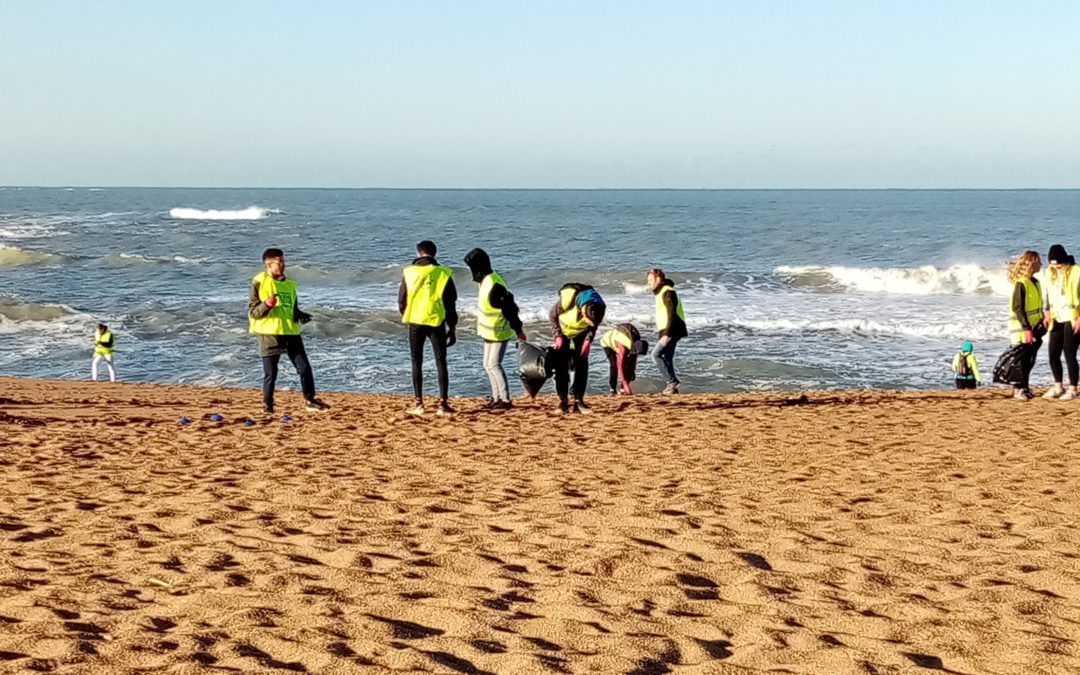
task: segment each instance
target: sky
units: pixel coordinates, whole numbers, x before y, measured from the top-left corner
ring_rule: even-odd
[[[0,0],[0,185],[262,187],[659,188],[1079,188],[1080,169],[1080,3],[1072,1],[782,1],[411,1],[75,1]]]

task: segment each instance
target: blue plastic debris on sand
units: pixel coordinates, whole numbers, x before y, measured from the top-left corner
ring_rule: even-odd
[[[190,424],[191,420],[190,419],[186,417],[181,417],[183,418],[180,418],[179,422],[181,425],[185,425]]]
[[[247,426],[251,426],[256,425],[254,421],[250,419],[245,419],[244,421],[244,425]]]
[[[225,420],[224,419],[224,417],[220,414],[216,413],[211,415],[209,419],[216,422]]]

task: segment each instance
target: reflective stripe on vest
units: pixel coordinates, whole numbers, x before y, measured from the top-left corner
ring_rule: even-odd
[[[633,340],[621,330],[615,328],[606,332],[601,336],[600,343],[602,347],[616,351],[619,344],[629,351],[633,346]]]
[[[445,322],[446,312],[443,300],[443,293],[453,273],[449,268],[438,265],[411,265],[403,269],[403,273],[407,294],[406,308],[402,318],[403,323],[416,325],[439,326]]]
[[[300,323],[295,320],[295,311],[297,304],[297,290],[295,282],[290,279],[277,280],[264,272],[253,277],[252,283],[259,285],[259,300],[264,302],[272,296],[276,295],[278,299],[277,303],[264,317],[257,319],[249,317],[249,332],[254,334],[269,335],[299,335],[301,331]]]
[[[1025,314],[1030,326],[1037,326],[1043,319],[1042,296],[1038,282],[1033,279],[1023,279],[1014,283],[1014,289],[1017,284],[1023,284],[1025,295]],[[1012,307],[1010,295],[1010,319],[1009,323],[1010,339],[1011,344],[1022,344],[1025,329]]]
[[[672,286],[663,286],[659,292],[655,295],[656,319],[657,327],[658,331],[666,330],[669,326],[669,317],[667,309],[664,303],[664,295],[669,292],[676,292]],[[685,318],[681,299],[676,295],[676,307],[675,312],[677,316],[685,322]]]
[[[112,339],[112,334],[109,330],[103,333],[99,332],[96,333],[95,342],[95,354],[105,355],[109,355],[113,354],[115,350],[114,346],[107,347],[100,343],[109,343]]]
[[[506,284],[498,273],[492,272],[485,276],[479,287],[478,304],[477,331],[479,336],[486,341],[493,342],[503,342],[512,338],[515,334],[501,310],[490,305],[490,292],[496,284],[506,289]]]
[[[1048,271],[1044,280],[1045,284],[1046,302],[1055,321],[1068,322],[1074,322],[1080,314],[1080,297],[1078,299],[1077,284],[1080,279],[1080,268],[1076,265],[1069,265],[1063,273],[1059,272],[1055,278],[1051,278],[1052,272]]]
[[[575,302],[578,291],[573,288],[562,288],[560,292],[560,308],[559,321],[561,330],[566,337],[573,338],[587,331],[591,326],[587,321],[584,314]]]

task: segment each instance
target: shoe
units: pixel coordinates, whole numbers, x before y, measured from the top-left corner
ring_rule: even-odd
[[[1013,397],[1017,399],[1028,400],[1034,398],[1034,394],[1028,389],[1017,389]]]
[[[274,414],[274,407],[271,405],[264,405],[263,409],[263,413],[268,414]]]
[[[617,395],[617,391],[614,389],[609,389],[608,394],[611,396],[615,396]]]
[[[406,410],[406,414],[416,416],[421,416],[425,414],[425,409],[422,403],[418,402],[415,406]]]
[[[315,397],[305,401],[305,410],[309,412],[317,412],[327,410],[331,407]]]
[[[564,401],[559,403],[557,410],[558,414],[566,414],[570,412],[570,407],[568,403]]]
[[[494,402],[489,408],[492,410],[508,410],[514,407],[511,401],[507,400],[500,400]]]
[[[1042,396],[1042,398],[1047,399],[1055,399],[1060,397],[1063,393],[1063,387],[1059,384],[1055,384],[1046,391]]]
[[[489,398],[485,404],[484,403],[483,409],[491,409],[496,408],[499,401],[495,400],[496,399]]]
[[[665,395],[672,395],[679,394],[678,383],[671,383],[673,384],[668,384],[665,388],[662,393]]]
[[[1071,387],[1060,396],[1058,400],[1071,400],[1075,398],[1078,398],[1078,394],[1075,388]]]
[[[582,414],[582,410],[577,403],[574,403],[569,406],[568,412],[571,414]]]
[[[578,400],[573,404],[576,411],[582,414],[592,414],[591,406],[587,404],[582,400]]]
[[[446,401],[442,401],[439,405],[436,411],[436,415],[441,417],[450,415],[455,412],[449,405]]]

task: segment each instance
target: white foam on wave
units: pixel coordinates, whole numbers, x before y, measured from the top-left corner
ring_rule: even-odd
[[[19,224],[0,226],[0,239],[15,240],[45,238],[70,234],[69,232],[57,230],[50,225],[42,224],[25,223]]]
[[[266,218],[270,215],[280,213],[280,209],[269,209],[257,206],[251,206],[244,209],[236,210],[203,210],[185,207],[178,207],[170,209],[169,213],[172,218],[181,219],[208,220],[258,220]]]
[[[797,283],[801,282],[808,286],[826,286],[833,285],[860,292],[914,295],[949,294],[975,294],[1009,296],[1012,288],[1006,276],[1004,266],[991,268],[973,264],[957,264],[946,268],[927,266],[911,268],[860,268],[840,266],[804,266],[798,267],[784,266],[775,268],[774,273]]]
[[[727,325],[765,334],[777,334],[821,332],[832,332],[849,335],[875,335],[962,340],[998,340],[1005,332],[1004,323],[962,321],[938,323],[919,323],[903,321],[885,321],[861,318],[813,320],[781,319],[764,320],[733,320]]]
[[[65,260],[62,256],[50,253],[30,251],[25,250],[15,247],[7,246],[0,244],[0,267],[12,267],[37,264],[56,263]]]

